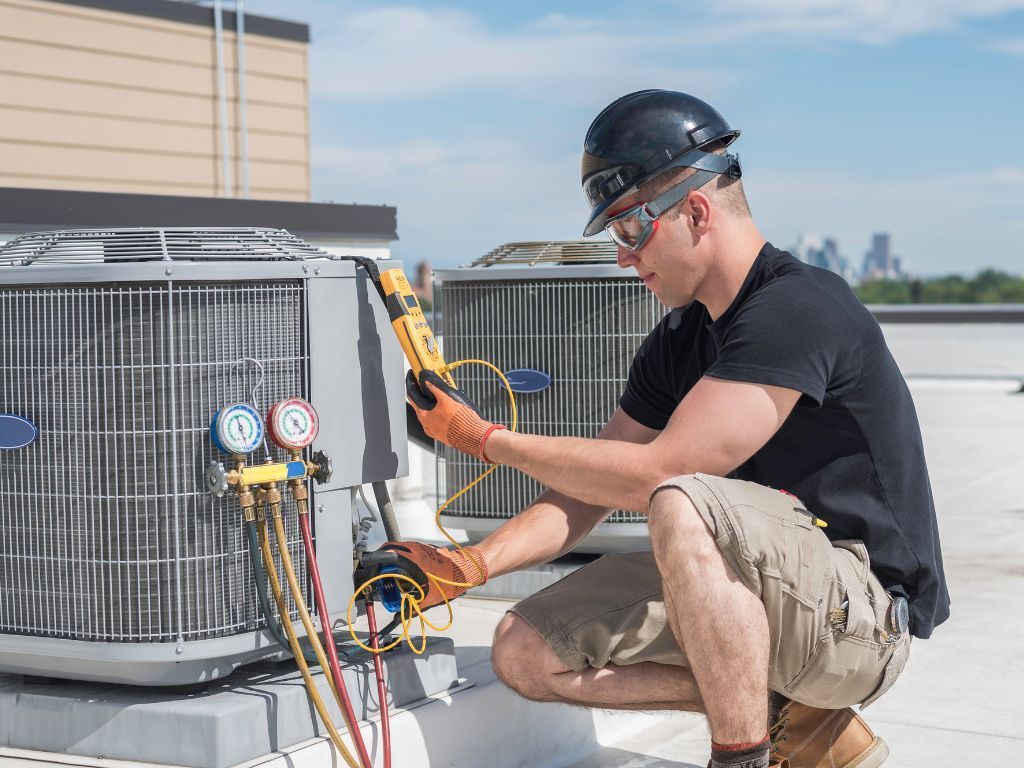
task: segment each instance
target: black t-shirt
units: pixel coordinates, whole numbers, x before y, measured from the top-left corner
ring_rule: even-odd
[[[910,393],[876,322],[839,275],[804,264],[766,243],[759,253],[736,298],[724,314],[712,323],[706,308],[698,302],[671,311],[643,342],[632,365],[620,406],[631,418],[653,429],[663,429],[677,405],[702,376],[786,387],[802,393],[793,411],[775,435],[731,476],[795,493],[828,527],[823,530],[832,540],[859,539],[866,544],[875,574],[886,588],[908,596],[911,608],[911,631],[922,639],[949,616],[949,600],[942,564],[936,518],[918,419]]]

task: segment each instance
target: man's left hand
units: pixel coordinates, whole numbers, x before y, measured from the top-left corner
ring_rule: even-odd
[[[495,431],[506,427],[488,422],[482,418],[477,408],[462,391],[452,387],[433,371],[422,370],[419,382],[413,377],[412,370],[408,372],[406,383],[407,395],[425,431],[429,436],[463,452],[476,457],[487,463],[491,463],[484,451],[486,440]]]
[[[463,594],[471,587],[483,585],[488,579],[487,566],[482,554],[476,547],[468,546],[457,549],[441,548],[414,541],[389,542],[376,551],[364,553],[360,559],[361,577],[370,578],[388,573],[380,571],[383,566],[397,567],[401,573],[420,585],[423,590],[423,597],[419,602],[420,609],[425,610],[446,601],[450,601]]]

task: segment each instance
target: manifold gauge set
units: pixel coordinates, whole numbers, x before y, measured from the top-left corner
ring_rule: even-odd
[[[223,496],[232,486],[241,487],[258,484],[311,478],[321,484],[328,482],[332,472],[332,461],[321,451],[317,452],[308,464],[300,459],[301,451],[311,445],[318,435],[319,423],[317,413],[311,404],[302,398],[290,397],[276,403],[268,410],[266,423],[256,408],[247,403],[233,403],[218,410],[211,420],[210,431],[211,439],[216,448],[240,461],[260,448],[268,437],[276,445],[290,454],[289,462],[246,465],[242,462],[233,469],[227,469],[221,462],[213,461],[206,472],[207,489],[216,497]]]

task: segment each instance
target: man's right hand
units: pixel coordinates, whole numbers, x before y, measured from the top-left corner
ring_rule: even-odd
[[[419,603],[420,609],[425,610],[464,594],[470,587],[485,584],[488,578],[487,567],[482,554],[476,547],[468,546],[458,550],[441,548],[413,541],[386,542],[379,550],[364,554],[361,558],[361,567],[369,578],[379,575],[382,566],[394,566],[422,586],[425,596]],[[418,598],[418,593],[406,583],[403,591],[412,591]]]
[[[492,463],[484,451],[486,441],[495,430],[506,429],[503,425],[493,424],[482,418],[477,407],[462,391],[452,387],[433,371],[423,369],[418,383],[411,370],[407,373],[406,386],[408,398],[426,433],[437,440],[488,463]]]

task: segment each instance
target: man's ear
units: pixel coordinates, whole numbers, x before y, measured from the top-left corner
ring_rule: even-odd
[[[700,192],[696,190],[691,193],[687,202],[688,206],[687,214],[689,223],[695,234],[700,235],[705,235],[709,231],[712,215],[712,206],[708,197]]]

